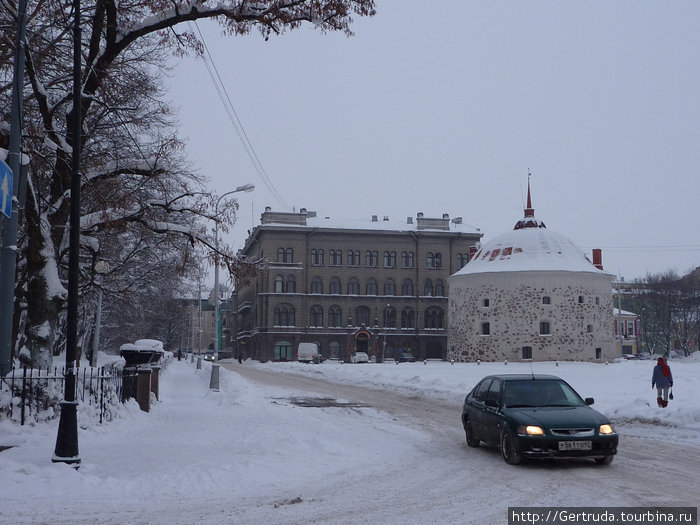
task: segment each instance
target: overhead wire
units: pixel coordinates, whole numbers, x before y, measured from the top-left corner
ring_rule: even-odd
[[[205,50],[204,62],[211,80],[226,111],[227,115],[237,134],[254,168],[267,188],[280,205],[286,209],[290,208],[282,196],[275,187],[263,166],[243,126],[227,91],[212,57],[203,35],[198,26],[197,20],[189,23],[194,25]]]

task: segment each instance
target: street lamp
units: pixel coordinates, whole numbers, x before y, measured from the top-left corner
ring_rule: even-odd
[[[215,222],[215,286],[215,346],[214,350],[215,354],[215,361],[218,362],[220,341],[219,299],[219,263],[218,226],[218,221]],[[221,200],[228,195],[239,192],[252,192],[256,187],[252,184],[244,184],[246,185],[239,186],[234,190],[225,193],[218,198],[215,205],[215,217],[218,217],[218,208]]]

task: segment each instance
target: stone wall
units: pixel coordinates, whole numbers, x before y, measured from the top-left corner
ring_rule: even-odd
[[[448,311],[448,359],[467,362],[479,359],[486,361],[523,361],[523,347],[531,347],[531,361],[561,360],[566,361],[609,361],[615,357],[613,326],[611,281],[609,276],[582,272],[511,272],[457,275],[451,278]],[[550,334],[541,334],[541,322],[549,322]]]

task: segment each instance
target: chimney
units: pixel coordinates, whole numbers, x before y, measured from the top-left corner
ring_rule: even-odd
[[[445,219],[449,219],[449,214],[447,213],[443,213],[442,218]]]
[[[597,269],[602,270],[603,270],[602,259],[602,250],[600,249],[593,249],[592,253],[593,257],[593,264]]]
[[[271,211],[271,207],[270,206],[266,206],[265,208],[265,212],[269,212]]]
[[[383,219],[383,221],[389,221],[389,217],[388,216],[384,216]]]
[[[424,216],[423,212],[418,212],[417,215],[418,218],[422,218]]]
[[[477,252],[477,247],[475,246],[470,246],[469,249],[469,260],[471,261],[476,254]]]

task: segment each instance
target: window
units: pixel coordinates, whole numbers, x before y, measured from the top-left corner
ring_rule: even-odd
[[[634,335],[634,323],[631,321],[627,321],[627,337],[633,337]]]
[[[425,282],[424,287],[424,295],[427,296],[432,296],[433,294],[433,284],[431,280],[429,279],[428,278]]]
[[[522,359],[526,360],[528,359],[532,359],[532,347],[528,346],[523,346],[522,349]]]
[[[405,279],[402,284],[402,295],[405,296],[413,296],[414,292],[412,280],[409,279]]]
[[[286,287],[286,293],[295,293],[296,289],[296,285],[294,276],[290,274],[287,278]]]
[[[596,348],[595,351],[595,359],[601,359],[602,355],[602,349],[600,348]]]
[[[481,382],[476,390],[475,395],[474,394],[475,399],[482,402],[486,400],[487,395],[490,386],[493,380],[491,379],[486,379]]]
[[[488,308],[490,305],[490,299],[488,298],[484,298],[482,301],[482,305],[484,308]]]
[[[359,326],[364,325],[368,326],[369,324],[370,311],[368,307],[364,306],[360,306],[355,309],[355,326]]]
[[[457,265],[458,269],[460,269],[464,267],[469,261],[469,257],[468,253],[461,253],[457,255]]]
[[[431,307],[425,310],[425,329],[439,329],[443,328],[443,312],[441,308],[437,307]]]
[[[323,327],[323,308],[319,305],[314,305],[310,308],[309,325],[313,327]]]
[[[351,277],[348,282],[347,289],[347,294],[350,295],[359,295],[360,291],[359,290],[359,282],[356,277]]]
[[[401,313],[401,328],[414,328],[414,311],[410,308],[404,308]]]
[[[329,327],[342,327],[342,311],[340,307],[336,305],[329,307],[329,320],[328,318]]]
[[[391,268],[392,268],[396,266],[396,252],[394,251],[388,252],[390,251],[386,251],[385,253],[384,251],[384,267]]]
[[[598,305],[600,304],[600,299],[601,298],[597,297],[595,299],[595,304]]]
[[[413,268],[414,266],[414,253],[412,252],[402,252],[402,268]]]
[[[359,250],[348,250],[347,253],[347,262],[348,266],[360,266],[360,254]]]
[[[383,314],[384,322],[384,328],[396,328],[396,309],[388,305],[384,310],[384,316]]]
[[[378,285],[376,279],[372,278],[369,278],[366,282],[366,295],[377,295],[378,289]]]
[[[581,295],[579,295],[578,298],[578,302],[579,304],[583,304],[584,302],[584,297]]]
[[[312,280],[310,288],[310,293],[315,294],[322,294],[323,292],[323,285],[322,281],[320,277],[316,276]]]
[[[485,401],[493,403],[497,405],[500,404],[500,399],[501,381],[496,379],[495,378],[492,382],[486,395],[486,399]]]
[[[441,268],[441,254],[439,253],[435,253],[434,256],[434,268]]]
[[[291,263],[293,262],[293,251],[291,248],[287,248],[284,262]]]
[[[284,248],[278,248],[277,255],[277,262],[278,262],[282,263],[285,262],[285,252]]]
[[[445,295],[444,285],[442,280],[436,280],[435,287],[435,296],[440,297],[444,297]]]
[[[312,248],[311,253],[311,264],[315,266],[322,266],[324,263],[324,251],[321,249],[317,250]]]
[[[275,285],[274,289],[275,293],[283,293],[284,291],[284,280],[282,276],[278,275],[275,279]]]
[[[550,327],[550,322],[548,321],[544,321],[540,322],[540,335],[549,335],[551,334]]]
[[[337,295],[341,294],[341,283],[339,278],[338,277],[334,277],[330,279],[329,288],[329,294],[333,294]]]
[[[396,291],[395,283],[393,279],[387,279],[384,284],[384,295],[391,295],[391,296],[395,295]]]
[[[490,335],[490,323],[488,322],[485,322],[481,323],[481,335]]]
[[[592,324],[588,324],[587,327],[587,333],[592,333],[593,331],[593,326]]]
[[[542,299],[542,304],[545,305],[550,305],[551,303],[551,298],[548,296],[543,296]]]
[[[283,304],[278,306],[274,310],[274,326],[295,326],[295,310],[291,305]]]
[[[335,250],[331,249],[329,252],[329,265],[334,266],[342,266],[342,250]]]
[[[367,251],[366,254],[366,261],[365,265],[368,267],[377,267],[378,265],[378,252],[376,251]]]
[[[426,257],[426,267],[429,268],[433,268],[434,262],[434,257],[432,252],[429,252]]]
[[[330,358],[333,359],[339,359],[340,345],[337,341],[332,341],[329,345],[330,354]]]

